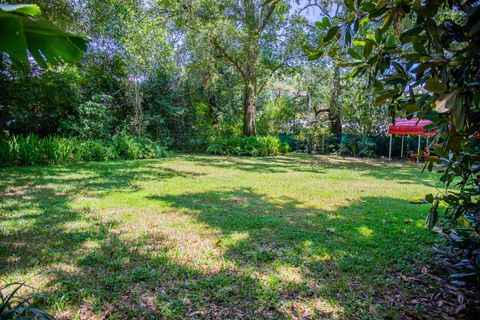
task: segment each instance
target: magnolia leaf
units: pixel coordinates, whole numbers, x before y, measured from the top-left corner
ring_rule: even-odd
[[[446,85],[442,83],[435,77],[431,78],[426,81],[425,87],[428,91],[436,93],[444,93],[447,89]]]
[[[376,7],[378,9],[383,8],[385,6],[386,2],[385,0],[378,0]]]
[[[321,21],[317,21],[315,24],[319,29],[323,30],[327,30],[331,25],[331,23],[328,17],[324,17]]]
[[[324,52],[320,50],[317,51],[308,55],[308,60],[316,60],[323,56],[324,54]]]
[[[348,48],[347,51],[350,55],[352,57],[355,59],[361,59],[361,57],[356,51],[354,48]]]
[[[423,23],[421,24],[419,24],[414,27],[403,32],[400,36],[401,41],[405,43],[405,42],[412,41],[417,38],[419,37],[417,36],[425,30],[425,27]]]
[[[380,31],[385,32],[390,26],[394,20],[396,16],[396,12],[394,11],[389,11],[385,16],[384,20],[384,24],[382,28],[379,29]]]
[[[365,46],[366,42],[365,41],[353,40],[352,43],[354,46],[363,46],[361,47]]]
[[[376,9],[376,5],[374,3],[370,2],[363,2],[361,5],[361,9],[366,12],[371,12]]]
[[[354,0],[344,0],[345,7],[351,11],[354,11],[355,9],[354,4]]]
[[[420,107],[415,103],[407,103],[409,104],[405,104],[404,106],[407,112],[410,113],[416,112],[420,110]]]
[[[365,44],[363,54],[365,58],[368,58],[372,51],[374,43],[375,42],[368,38],[366,39],[365,40]]]
[[[452,110],[453,120],[456,127],[457,128],[464,128],[466,114],[465,113],[466,108],[463,102],[463,97],[459,95],[455,99]]]
[[[330,41],[334,36],[336,36],[340,28],[339,26],[335,26],[331,28],[330,28],[327,33],[323,40],[326,42]]]
[[[433,204],[433,203],[435,199],[433,195],[431,194],[427,194],[425,197],[425,199],[428,203]]]
[[[377,96],[375,100],[375,105],[382,105],[388,99],[394,97],[397,93],[397,91],[395,90],[383,90]]]

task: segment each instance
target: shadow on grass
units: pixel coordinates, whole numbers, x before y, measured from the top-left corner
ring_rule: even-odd
[[[60,271],[53,274],[51,284],[56,290],[51,294],[52,300],[59,299],[78,309],[113,313],[120,318],[134,317],[147,318],[203,318],[207,319],[321,317],[350,317],[354,314],[368,316],[368,309],[365,305],[380,304],[379,312],[405,312],[396,307],[408,299],[415,293],[395,283],[393,276],[396,272],[413,272],[425,258],[418,250],[420,244],[429,242],[429,236],[407,218],[417,218],[404,211],[413,205],[403,200],[380,198],[367,198],[332,212],[303,207],[293,199],[270,200],[247,189],[149,198],[177,208],[198,222],[220,231],[217,244],[222,260],[233,262],[233,267],[205,271],[198,265],[181,263],[170,258],[168,253],[172,245],[168,234],[149,233],[133,238],[111,231],[96,246],[77,259],[74,271]],[[388,221],[384,222],[380,213],[370,215],[370,211],[383,210],[388,207],[397,209],[388,210]],[[403,293],[393,301],[385,299],[392,291]],[[408,312],[422,312],[416,305],[416,310]],[[91,301],[87,308],[85,301]]]
[[[68,187],[68,191],[67,196],[74,194],[78,191],[97,192],[107,190],[123,191],[134,190],[138,188],[135,184],[136,181],[155,181],[179,177],[194,177],[202,175],[194,172],[180,171],[169,168],[154,166],[159,162],[155,160],[138,160],[136,161],[102,162],[95,162],[71,164],[61,166],[9,168],[1,170],[0,189],[0,195],[5,195],[5,188],[20,186],[24,189],[52,184],[57,186],[64,185]]]
[[[124,162],[105,164],[90,164],[62,167],[25,170],[21,179],[17,180],[13,171],[2,176],[2,220],[16,219],[18,231],[0,234],[0,275],[25,273],[34,268],[51,269],[48,297],[43,304],[54,310],[75,309],[84,318],[112,314],[119,318],[206,318],[210,319],[261,318],[350,317],[354,314],[368,316],[368,304],[379,303],[381,312],[400,311],[394,306],[407,300],[413,291],[393,282],[391,277],[396,271],[413,272],[426,257],[420,249],[431,238],[414,222],[424,210],[406,201],[388,198],[365,198],[333,211],[325,211],[307,207],[295,200],[286,197],[270,199],[247,188],[178,195],[150,196],[149,200],[162,202],[175,210],[175,214],[188,216],[194,222],[218,231],[217,251],[229,267],[204,270],[198,265],[182,263],[171,258],[172,242],[169,235],[155,231],[130,236],[123,233],[115,221],[101,221],[92,219],[88,211],[71,207],[72,201],[78,195],[112,190],[127,192],[136,188],[135,181],[196,176],[191,173],[156,167],[148,162]],[[388,292],[403,289],[393,302],[385,298]],[[23,187],[14,192],[6,188],[10,184]],[[82,173],[83,178],[68,178],[73,173]],[[280,160],[290,167],[294,159]],[[75,312],[63,318],[74,318]]]
[[[0,219],[5,223],[14,223],[19,226],[16,232],[0,232],[0,275],[13,271],[20,272],[39,265],[61,262],[65,258],[66,250],[75,251],[86,242],[101,240],[108,236],[107,229],[113,227],[114,221],[108,227],[98,221],[94,221],[88,209],[72,208],[71,204],[76,197],[88,195],[96,197],[107,191],[124,192],[134,191],[138,189],[136,182],[152,180],[159,181],[177,177],[193,177],[197,174],[153,166],[153,162],[145,161],[126,161],[111,163],[88,163],[54,167],[35,167],[2,169],[0,179]],[[66,227],[72,223],[77,226]]]
[[[324,256],[327,260],[336,260],[342,270],[360,274],[405,270],[413,258],[418,258],[415,252],[420,242],[429,243],[431,239],[418,219],[424,219],[418,213],[423,214],[425,207],[404,200],[378,197],[361,198],[347,206],[331,211],[327,211],[306,207],[296,200],[284,197],[279,199],[269,199],[248,189],[212,192],[174,196],[149,197],[163,202],[172,207],[187,209],[186,213],[198,221],[220,231],[224,237],[239,236],[240,240],[230,242],[226,247],[225,256],[244,267],[261,268],[275,263],[295,265],[309,260],[314,255]],[[322,277],[329,277],[328,270],[324,270],[328,273],[317,274]]]
[[[331,169],[355,171],[363,175],[381,179],[385,179],[390,180],[394,179],[405,184],[423,184],[427,186],[435,186],[437,181],[428,178],[428,173],[426,172],[423,177],[416,176],[422,174],[422,167],[416,164],[408,163],[390,162],[385,160],[375,159],[334,157],[328,156],[317,156],[295,153],[286,156],[272,157],[260,157],[256,158],[248,157],[211,156],[207,155],[187,155],[182,158],[201,166],[210,166],[227,169],[235,169],[255,173],[275,173],[298,172],[315,173],[322,174]]]

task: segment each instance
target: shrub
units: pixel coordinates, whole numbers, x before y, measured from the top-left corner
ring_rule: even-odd
[[[111,142],[118,155],[122,159],[139,159],[141,151],[139,145],[135,141],[133,137],[124,133],[120,133],[113,137]]]
[[[92,141],[87,141],[82,143],[81,148],[81,159],[84,161],[102,161],[113,160],[108,151],[108,148],[100,141],[94,140],[90,140]]]
[[[140,137],[129,135],[124,133],[120,133],[113,138],[111,143],[119,158],[124,159],[147,159],[164,157],[166,153],[165,149],[158,144],[149,139],[145,137]]]
[[[456,284],[480,286],[480,176],[480,137],[475,134],[465,137],[458,137],[462,143],[462,151],[448,153],[442,150],[436,150],[440,158],[436,166],[441,174],[441,180],[446,187],[435,195],[429,193],[424,199],[432,205],[427,221],[428,227],[431,229],[436,226],[441,216],[445,217],[437,230],[443,235],[445,256],[452,262],[452,268],[456,272],[450,275],[451,280]],[[432,172],[435,163],[431,162],[427,167]]]
[[[71,115],[61,121],[60,126],[61,132],[67,135],[73,135],[81,138],[82,139],[106,139],[109,135],[111,131],[113,121],[110,109],[112,108],[112,97],[107,95],[95,95],[92,100],[80,104],[76,111],[77,111],[77,115]]]
[[[284,154],[290,151],[290,147],[287,143],[283,143],[276,137],[271,136],[253,137],[244,137],[238,136],[236,137],[222,138],[214,140],[207,149],[207,152],[211,154],[244,156],[269,156],[281,154]]]
[[[0,166],[20,166],[57,164],[69,162],[88,161],[104,161],[122,159],[130,160],[137,159],[147,159],[158,158],[166,156],[166,152],[164,148],[157,143],[147,138],[133,136],[122,133],[109,140],[104,141],[100,140],[88,140],[81,142],[75,138],[69,137],[58,137],[54,136],[42,138],[35,135],[30,135],[25,137],[15,136],[3,136],[0,140]]]
[[[2,137],[0,144],[0,165],[18,165],[55,164],[74,160],[77,153],[75,148],[78,148],[78,141],[72,138],[54,137],[39,138],[37,135],[29,135],[25,137],[18,136]]]
[[[375,155],[374,151],[375,143],[373,139],[367,136],[359,136],[343,135],[339,146],[339,150],[340,154],[349,156],[358,157],[356,156],[372,157]]]

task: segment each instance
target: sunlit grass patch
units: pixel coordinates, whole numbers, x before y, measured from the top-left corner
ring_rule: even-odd
[[[108,313],[120,318],[136,316],[146,318],[283,318],[287,317],[372,318],[369,308],[373,303],[378,311],[395,309],[394,302],[386,298],[392,290],[402,293],[398,299],[406,301],[420,290],[391,280],[397,273],[414,274],[431,259],[429,245],[434,237],[422,226],[428,207],[417,202],[435,187],[435,176],[421,173],[418,167],[368,160],[299,155],[271,158],[241,158],[183,155],[157,160],[75,164],[53,167],[9,168],[0,170],[0,273],[2,280],[25,280],[48,295],[42,306],[60,316],[83,314],[87,317],[100,317]]]

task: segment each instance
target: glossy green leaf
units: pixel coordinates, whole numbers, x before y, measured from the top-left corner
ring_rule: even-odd
[[[354,2],[354,0],[344,0],[344,4],[346,8],[352,11],[356,10],[355,9]]]
[[[434,200],[435,200],[433,195],[432,194],[428,194],[425,196],[425,200],[429,203],[433,204]]]
[[[328,42],[329,41],[334,37],[336,36],[340,28],[339,26],[333,26],[333,27],[329,29],[326,35],[323,40],[324,42]]]
[[[317,21],[315,24],[319,29],[323,30],[327,30],[331,25],[331,23],[328,17],[323,17],[321,21]]]
[[[425,84],[425,87],[428,91],[436,93],[444,93],[447,89],[446,85],[442,83],[438,80],[439,79],[435,77],[427,80]]]
[[[36,14],[35,10],[36,6],[15,6],[15,8],[9,6],[9,11],[2,10],[0,6],[0,26],[2,31],[0,35],[0,52],[6,52],[14,64],[28,66],[27,51],[29,52],[38,64],[44,67],[48,64],[55,64],[67,62],[72,63],[79,62],[82,58],[87,48],[87,39],[83,36],[65,32],[48,21],[31,18],[24,13]]]
[[[308,55],[308,60],[316,60],[323,56],[324,54],[324,52],[320,50],[317,51]]]
[[[374,42],[372,40],[368,39],[366,39],[363,53],[364,57],[367,58],[369,57],[372,51],[374,44]]]
[[[384,104],[387,99],[392,98],[396,95],[397,95],[397,91],[395,90],[383,90],[385,91],[381,91],[377,96],[375,100],[375,105],[380,105]]]
[[[36,5],[32,4],[15,4],[17,5],[11,4],[0,4],[0,10],[7,12],[16,13],[22,14],[30,16],[36,16],[40,14],[41,12],[40,8]]]

